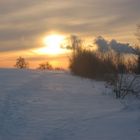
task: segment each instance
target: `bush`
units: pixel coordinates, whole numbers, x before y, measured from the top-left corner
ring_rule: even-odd
[[[122,54],[116,53],[110,51],[105,53],[101,52],[95,52],[87,50],[82,49],[79,51],[77,51],[73,53],[70,59],[70,69],[73,74],[88,78],[103,80],[104,80],[112,84],[116,82],[117,79],[119,74],[133,73],[136,66],[134,63],[134,60],[133,62],[128,59],[127,58],[127,62]]]
[[[38,69],[41,70],[53,70],[53,69],[52,65],[48,62],[40,64],[39,65]]]
[[[72,55],[72,56],[70,60],[70,69],[72,73],[83,77],[92,78],[100,79],[102,80],[107,78],[106,75],[108,74],[112,74],[112,77],[116,77],[117,71],[117,67],[114,60],[116,58],[111,56],[113,55],[110,53],[105,54],[97,52],[92,52],[88,50],[81,50]]]
[[[134,96],[139,97],[140,95],[140,76],[137,75],[133,76],[135,75],[120,74],[117,81],[116,80],[116,84],[114,84],[113,89],[115,93],[117,99],[118,98],[122,98],[122,99],[126,96],[130,94],[132,95],[136,95]]]
[[[136,62],[135,72],[136,74],[140,74],[140,51],[137,57]]]
[[[20,58],[17,58],[16,62],[15,67],[20,69],[24,69],[28,68],[29,65],[23,57],[18,57]]]

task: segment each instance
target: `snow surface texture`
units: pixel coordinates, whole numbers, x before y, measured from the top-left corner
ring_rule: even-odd
[[[45,72],[29,70],[0,69],[0,140],[140,140],[140,102],[135,99],[129,100],[125,99],[124,101],[117,100],[111,96],[108,95],[109,89],[105,88],[105,83],[103,82],[93,81],[73,76],[71,74],[63,72]]]

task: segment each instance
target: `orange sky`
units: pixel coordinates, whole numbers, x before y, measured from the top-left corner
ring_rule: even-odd
[[[29,53],[27,52],[29,51],[21,51],[17,52],[12,52],[0,53],[0,67],[3,68],[1,67],[8,68],[13,68],[16,62],[16,59],[20,56],[24,57],[28,62],[29,63],[29,67],[32,68],[36,68],[40,65],[39,64],[46,62],[50,62],[50,65],[51,63],[53,67],[57,67],[66,68],[67,70],[69,63],[69,58],[68,54],[54,55],[48,55],[46,54],[42,55],[36,54],[36,55]]]

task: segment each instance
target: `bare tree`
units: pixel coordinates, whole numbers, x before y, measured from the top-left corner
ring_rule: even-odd
[[[136,48],[135,51],[138,56],[137,61],[137,67],[136,71],[139,75],[140,73],[140,23],[137,27],[137,29],[136,36],[139,42],[139,43]]]
[[[129,94],[134,95],[137,97],[139,97],[140,95],[140,76],[138,75],[132,75],[122,74],[124,75],[119,75],[118,79],[116,83],[113,88],[116,96],[116,98],[122,98],[122,99]]]
[[[66,38],[66,44],[61,46],[62,48],[66,49],[73,50],[74,54],[81,49],[82,44],[82,40],[76,35],[71,35],[70,37]]]
[[[40,64],[39,65],[38,69],[41,70],[53,70],[53,69],[52,65],[48,62]]]
[[[139,41],[140,41],[140,23],[138,26],[137,24],[137,29],[136,36]]]
[[[24,69],[28,68],[29,64],[26,62],[25,58],[21,57],[20,57],[18,58],[17,58],[16,62],[15,67],[20,69]]]
[[[114,91],[116,95],[116,98],[123,98],[127,95],[129,94],[134,95],[136,95],[138,98],[140,95],[140,75],[132,75],[124,73],[124,70],[122,68],[124,67],[120,66],[123,71],[119,74],[118,79],[115,85],[114,86]],[[136,73],[139,74],[140,74],[140,47],[138,44],[136,48],[135,46],[135,54],[138,56],[137,59]],[[136,36],[139,42],[140,42],[140,25],[137,26],[137,31]],[[135,67],[135,65],[132,66]]]
[[[71,35],[71,37],[70,37],[72,49],[75,51],[79,51],[81,46],[81,39],[79,39],[79,37],[75,35]]]

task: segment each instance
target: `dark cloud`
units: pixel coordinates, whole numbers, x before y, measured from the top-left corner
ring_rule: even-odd
[[[109,41],[100,36],[99,38],[98,36],[97,40],[96,38],[94,42],[97,46],[99,51],[104,52],[110,51],[113,50],[114,52],[128,54],[135,54],[135,51],[133,47],[131,46],[129,45],[131,44],[125,43],[121,43],[113,39],[114,40]]]
[[[96,38],[94,42],[98,47],[98,50],[102,52],[106,52],[110,50],[108,41],[103,38],[103,37],[100,36]]]
[[[124,53],[131,53],[129,54],[133,53],[131,54],[135,53],[135,52],[132,46],[131,46],[127,43],[128,44],[122,43],[120,43],[115,40],[111,40],[109,46],[110,44],[111,50],[112,48],[115,52]]]

